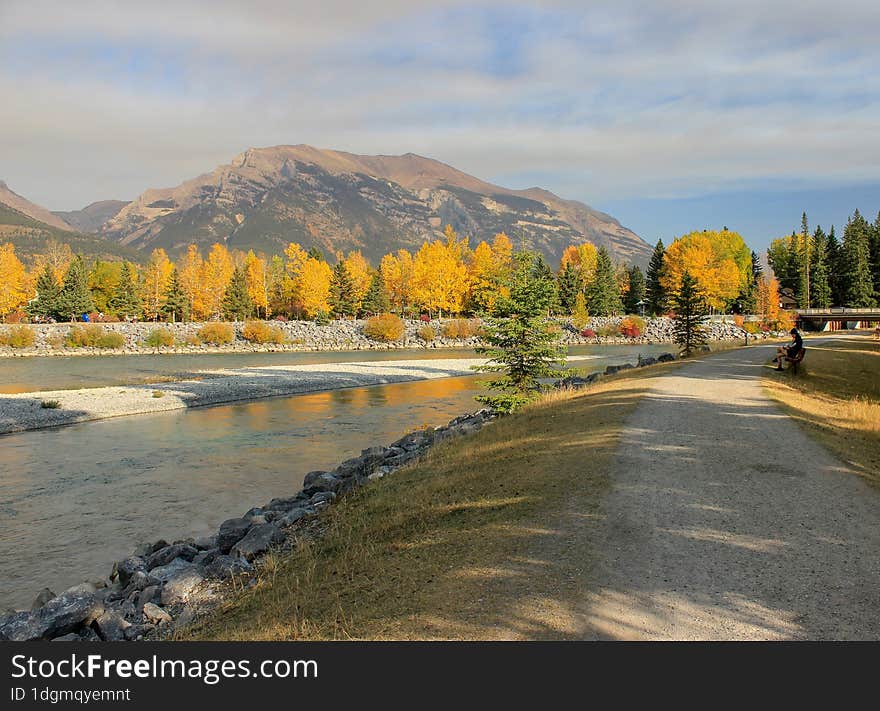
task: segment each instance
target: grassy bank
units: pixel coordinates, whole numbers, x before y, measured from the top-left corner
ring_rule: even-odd
[[[799,373],[768,373],[764,380],[766,390],[795,419],[829,448],[874,484],[880,485],[880,343],[866,339],[839,340],[818,344],[807,343],[807,353]]]
[[[623,423],[656,377],[677,365],[670,364],[621,373],[580,392],[558,392],[516,415],[500,420],[466,440],[448,442],[433,449],[425,461],[347,496],[322,517],[323,535],[266,564],[256,587],[239,593],[179,637],[187,639],[480,639],[565,637],[567,627],[566,611],[589,556],[589,523],[608,484],[605,474]]]

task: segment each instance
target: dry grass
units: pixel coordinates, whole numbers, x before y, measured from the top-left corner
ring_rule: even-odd
[[[264,569],[256,586],[235,596],[180,637],[185,639],[284,640],[345,639],[478,639],[561,636],[565,624],[555,620],[515,622],[527,597],[530,610],[542,610],[552,619],[569,593],[568,575],[589,556],[571,532],[571,511],[582,522],[595,512],[606,487],[607,462],[615,451],[621,427],[655,377],[677,365],[670,364],[621,373],[580,392],[559,392],[513,416],[497,421],[474,436],[435,447],[424,462],[396,473],[344,498],[321,518],[324,534],[274,561],[269,576]]]
[[[783,405],[784,409],[828,447],[873,483],[880,485],[880,342],[865,340],[841,340],[818,344],[807,343],[807,352],[798,376],[789,372],[769,375],[764,380],[765,387],[771,396]]]

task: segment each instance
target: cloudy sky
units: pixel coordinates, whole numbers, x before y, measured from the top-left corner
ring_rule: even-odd
[[[0,0],[0,176],[17,192],[54,210],[74,209],[101,198],[131,199],[146,188],[174,185],[227,161],[247,147],[302,143],[369,154],[414,152],[442,160],[476,176],[511,187],[541,186],[611,213],[651,242],[697,228],[738,228],[755,248],[798,225],[802,209],[816,222],[841,224],[854,207],[875,215],[880,206],[880,61],[877,0],[720,2],[692,0],[642,2],[397,0],[227,1]]]

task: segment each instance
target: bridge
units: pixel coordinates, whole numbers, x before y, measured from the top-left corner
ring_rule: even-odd
[[[880,322],[880,307],[849,308],[839,307],[822,309],[796,309],[798,325],[806,330],[821,331],[847,330],[876,327]]]

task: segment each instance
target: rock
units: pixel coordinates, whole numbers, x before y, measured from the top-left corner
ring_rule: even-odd
[[[172,622],[172,616],[166,611],[160,607],[152,603],[148,603],[144,605],[143,613],[144,618],[151,623],[158,625],[166,624]]]
[[[84,625],[89,625],[93,620],[104,612],[103,603],[93,595],[82,595],[65,593],[52,599],[39,609],[33,612],[21,612],[0,620],[0,639],[12,641],[28,641],[40,639],[52,639],[76,630]]]
[[[656,358],[652,357],[643,358],[640,354],[638,363],[639,367],[644,367],[653,365],[658,362]]]
[[[262,525],[268,522],[267,516],[260,514],[261,515],[256,515],[249,517],[252,526]]]
[[[140,571],[136,571],[129,580],[129,583],[125,590],[126,597],[134,591],[140,591],[150,586],[159,584],[161,581],[153,575]]]
[[[661,363],[670,362],[675,360],[675,356],[670,353],[664,353],[657,356],[657,361]]]
[[[253,527],[242,540],[236,543],[231,550],[231,554],[251,561],[259,555],[267,551],[273,544],[279,543],[285,538],[278,527],[271,523],[267,523]]]
[[[280,512],[282,514],[298,507],[302,503],[303,499],[298,495],[293,497],[279,498],[275,498],[267,505],[266,509],[270,511]]]
[[[95,619],[92,624],[94,628],[103,641],[125,641],[125,630],[132,625],[117,613],[110,611],[105,611],[102,615]]]
[[[180,558],[176,558],[167,565],[155,568],[150,573],[150,575],[162,582],[166,582],[177,575],[183,572],[195,567],[193,564]]]
[[[98,590],[97,586],[93,583],[86,581],[84,582],[69,588],[64,593],[81,594],[95,594]]]
[[[193,539],[193,546],[200,550],[206,550],[211,549],[215,547],[217,543],[217,536],[204,536]]]
[[[149,556],[146,561],[145,566],[147,570],[166,565],[176,558],[180,557],[186,560],[191,561],[199,551],[195,547],[187,544],[173,544],[160,549]]]
[[[612,375],[617,373],[621,370],[621,366],[617,365],[608,365],[605,370],[605,375]]]
[[[225,554],[229,552],[234,545],[246,535],[251,526],[250,520],[243,518],[235,518],[224,521],[220,527],[217,538],[217,545],[220,552]]]
[[[303,489],[303,493],[311,497],[316,493],[330,491],[334,492],[339,490],[342,486],[342,478],[332,473],[325,473],[313,480],[309,487]]]
[[[84,641],[80,635],[73,633],[70,633],[54,638],[50,641],[55,642],[79,642]]]
[[[145,634],[151,627],[140,624],[130,624],[124,631],[124,637],[126,641],[134,641],[142,639]]]
[[[252,567],[248,561],[228,555],[219,555],[205,568],[205,573],[210,577],[221,578],[225,578],[252,571]]]
[[[202,574],[194,565],[188,569],[180,572],[166,581],[161,590],[161,605],[166,606],[186,602],[198,587],[205,580]]]
[[[309,515],[309,509],[301,508],[294,508],[288,512],[277,521],[277,524],[282,527],[286,527]]]
[[[211,563],[216,556],[219,555],[219,549],[215,548],[200,551],[195,557],[192,562],[195,565],[204,567]]]
[[[145,571],[145,562],[143,558],[136,556],[132,556],[122,561],[116,563],[111,574],[111,580],[118,578],[123,587],[127,586],[132,575],[137,571]]]
[[[326,471],[322,470],[309,471],[304,477],[303,482],[303,488],[307,488],[320,476],[327,473]],[[272,501],[278,501],[277,499]]]
[[[154,553],[170,545],[164,539],[160,539],[153,544],[151,549],[151,553]]]
[[[140,591],[136,604],[136,609],[138,612],[142,612],[145,605],[155,601],[158,597],[160,589],[159,585],[152,585]]]
[[[56,594],[48,588],[44,588],[35,598],[31,606],[31,611],[35,611],[43,607],[49,601],[56,597]]]

